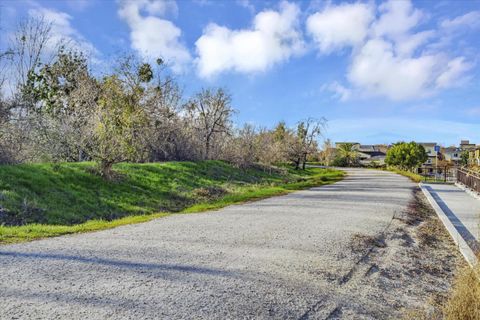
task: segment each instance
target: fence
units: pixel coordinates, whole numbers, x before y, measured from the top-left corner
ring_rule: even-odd
[[[456,176],[457,176],[456,180],[464,185],[469,188],[475,191],[480,193],[480,174],[476,172],[466,169],[462,168],[458,168]]]
[[[440,166],[436,167],[428,166],[424,166],[417,168],[417,173],[422,176],[424,181],[433,182],[449,182],[451,183],[456,182],[456,168],[452,166]]]

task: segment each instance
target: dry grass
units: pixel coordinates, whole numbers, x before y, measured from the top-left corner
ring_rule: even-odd
[[[385,240],[384,240],[383,236],[372,236],[359,233],[353,235],[351,240],[350,245],[352,252],[359,253],[363,253],[363,251],[370,250],[370,249],[375,247],[380,248],[385,248],[386,246]]]
[[[405,315],[405,319],[418,320],[426,319],[463,320],[480,320],[480,265],[473,269],[461,260],[461,265],[457,270],[450,291],[445,292],[437,292],[431,296],[425,308],[408,311]],[[424,250],[436,250],[438,246],[451,240],[445,229],[421,194],[417,191],[408,211],[408,215],[405,222],[410,225],[417,225],[415,236],[420,247],[424,248]],[[426,272],[432,274],[436,274],[440,271],[439,266],[423,264],[422,269]]]
[[[475,268],[466,267],[460,270],[457,275],[454,284],[453,289],[443,309],[444,319],[449,320],[455,320],[459,319],[466,320],[480,320],[480,266],[477,265]]]

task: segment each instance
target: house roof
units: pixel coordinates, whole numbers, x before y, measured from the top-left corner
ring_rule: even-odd
[[[446,153],[451,152],[451,153],[455,152],[459,152],[459,148],[455,147],[445,147],[447,148],[442,148],[442,150],[441,151]]]
[[[429,146],[433,147],[437,145],[437,143],[432,142],[428,142],[422,143],[424,142],[420,142],[417,144],[424,146]]]
[[[350,142],[346,141],[348,142],[335,142],[335,145],[342,144],[347,144],[360,145],[360,143],[356,142]]]

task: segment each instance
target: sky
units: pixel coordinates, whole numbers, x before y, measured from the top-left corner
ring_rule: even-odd
[[[187,96],[205,87],[226,87],[232,95],[234,108],[238,110],[234,122],[239,125],[246,122],[263,127],[272,127],[281,119],[291,126],[308,117],[328,119],[328,126],[323,136],[334,141],[354,141],[366,144],[406,141],[435,142],[445,145],[458,144],[460,139],[468,139],[480,145],[480,0],[458,1],[332,1],[172,0],[28,0],[0,0],[0,47],[8,47],[9,35],[21,19],[30,16],[42,16],[52,23],[54,36],[66,39],[92,56],[92,68],[100,72],[115,61],[115,57],[124,52],[133,52],[146,61],[155,61],[158,56],[167,62],[167,71],[178,80]]]

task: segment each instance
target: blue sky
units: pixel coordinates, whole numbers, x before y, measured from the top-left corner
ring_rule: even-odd
[[[239,111],[235,119],[237,123],[249,122],[262,126],[272,126],[281,119],[292,125],[306,117],[325,117],[330,121],[325,136],[335,141],[351,140],[367,143],[388,143],[400,140],[435,141],[448,146],[466,138],[480,144],[480,1],[347,1],[296,1],[198,0],[158,1],[150,0],[128,1],[99,0],[41,1],[1,1],[2,46],[7,45],[9,32],[21,18],[30,15],[42,15],[52,22],[57,36],[68,39],[77,46],[92,53],[95,62],[91,67],[101,72],[119,52],[132,51],[149,61],[160,55],[169,63],[169,70],[183,86],[187,96],[203,87],[214,86],[227,87],[232,94],[234,107]]]

